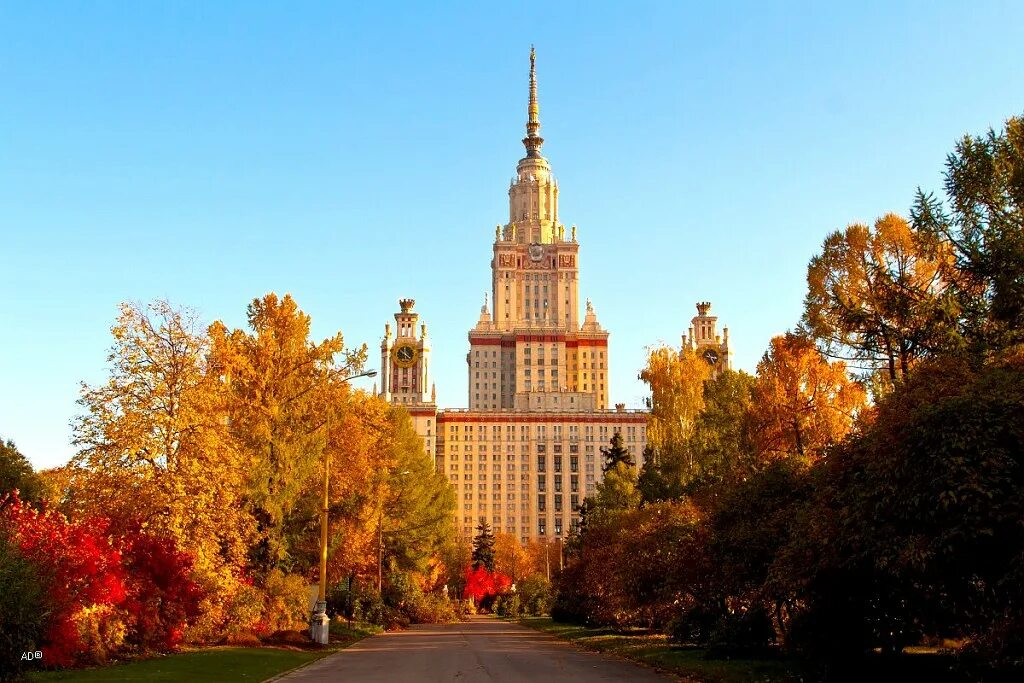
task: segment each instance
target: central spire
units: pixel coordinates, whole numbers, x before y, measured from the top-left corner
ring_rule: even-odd
[[[535,63],[535,50],[531,45],[530,60],[530,79],[528,113],[528,120],[526,125],[527,135],[522,141],[527,151],[527,158],[536,158],[541,157],[540,151],[544,141],[538,134],[540,128]]]

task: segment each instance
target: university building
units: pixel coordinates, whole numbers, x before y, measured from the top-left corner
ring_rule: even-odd
[[[575,225],[568,230],[559,218],[559,187],[547,159],[542,156],[534,53],[531,49],[526,150],[508,190],[509,212],[508,222],[494,228],[491,263],[492,295],[484,301],[477,323],[470,331],[467,364],[468,409],[437,409],[426,324],[420,323],[413,299],[401,299],[393,330],[387,323],[381,346],[380,396],[409,410],[427,452],[434,454],[437,470],[447,475],[457,495],[456,528],[470,538],[481,516],[496,530],[513,534],[524,540],[563,540],[579,522],[579,504],[594,492],[602,474],[601,450],[618,431],[640,467],[645,446],[647,411],[609,405],[609,334],[600,324],[591,302],[586,300],[583,321],[579,321],[579,246]],[[727,329],[722,340],[707,302],[701,303],[682,347],[699,350],[715,368],[731,367]]]

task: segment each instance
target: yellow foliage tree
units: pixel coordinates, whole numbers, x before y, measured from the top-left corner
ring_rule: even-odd
[[[647,440],[656,458],[661,454],[680,452],[692,435],[696,421],[704,405],[703,393],[704,383],[710,376],[710,367],[702,357],[688,349],[677,351],[668,347],[659,347],[649,351],[646,367],[639,376],[649,387],[651,391],[649,402],[651,412],[648,419]]]
[[[855,224],[827,236],[819,253],[809,264],[803,326],[829,356],[845,360],[870,373],[881,372],[891,387],[904,377],[917,359],[948,344],[954,331],[955,304],[947,282],[955,267],[952,249],[933,233],[916,230],[903,218],[894,214],[888,214],[875,221],[873,227]]]
[[[175,308],[163,300],[147,305],[123,304],[114,328],[108,381],[96,386],[83,385],[79,403],[85,411],[74,422],[74,442],[79,451],[68,466],[48,476],[54,496],[70,516],[100,515],[111,518],[115,530],[136,524],[176,539],[180,546],[195,554],[197,578],[211,591],[204,613],[211,629],[230,597],[255,529],[243,506],[245,471],[239,452],[223,418],[226,393],[218,372],[209,365],[209,342],[193,313]]]
[[[340,332],[316,344],[310,340],[310,319],[288,294],[281,298],[272,293],[251,302],[247,314],[250,331],[230,330],[220,321],[210,327],[213,359],[229,388],[228,415],[232,432],[244,456],[248,478],[248,503],[258,523],[261,540],[251,557],[261,571],[291,565],[290,549],[296,533],[304,533],[303,520],[291,519],[292,512],[322,465],[327,419],[345,391],[340,379],[361,369],[366,357],[366,347],[347,352]],[[335,364],[340,355],[340,367]]]
[[[842,361],[828,362],[810,339],[792,333],[772,338],[768,350],[758,365],[749,417],[751,441],[761,460],[795,458],[806,463],[812,463],[821,457],[828,446],[840,440],[850,432],[865,405],[865,392],[862,386],[850,378]]]
[[[531,568],[530,558],[526,550],[514,534],[500,532],[495,534],[494,546],[495,560],[495,570],[504,574],[516,581],[532,573]]]

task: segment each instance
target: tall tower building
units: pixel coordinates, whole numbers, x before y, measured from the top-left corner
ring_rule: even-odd
[[[469,332],[468,376],[468,402],[471,409],[509,410],[514,408],[576,406],[601,409],[608,406],[609,384],[608,332],[602,329],[588,300],[583,324],[579,322],[578,280],[579,250],[575,225],[568,234],[558,215],[559,188],[547,159],[542,157],[535,56],[531,49],[525,148],[526,156],[520,159],[509,188],[509,221],[503,226],[496,226],[491,264],[493,315],[486,296],[477,325]]]
[[[469,333],[468,374],[468,409],[438,409],[426,393],[430,379],[425,326],[416,338],[417,319],[411,299],[400,302],[402,311],[395,316],[396,335],[387,324],[381,347],[382,395],[409,410],[429,452],[433,442],[436,468],[447,476],[456,493],[456,529],[468,538],[482,517],[496,530],[526,539],[560,542],[580,520],[580,503],[594,493],[603,474],[601,449],[619,432],[639,467],[646,442],[646,411],[626,409],[623,403],[608,410],[609,380],[608,332],[602,328],[592,305],[587,300],[581,322],[578,293],[579,247],[575,226],[567,232],[558,215],[559,188],[546,158],[542,157],[535,53],[531,49],[525,148],[508,191],[509,221],[493,230],[491,292],[485,295],[477,323]]]

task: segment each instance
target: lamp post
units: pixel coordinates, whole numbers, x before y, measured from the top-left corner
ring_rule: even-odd
[[[328,443],[325,448],[323,502],[321,513],[320,566],[320,580],[317,600],[310,618],[310,636],[313,641],[320,644],[327,644],[329,640],[329,619],[326,613],[326,577],[328,526],[329,484],[330,452]],[[346,383],[351,380],[363,377],[374,377],[377,373],[374,369],[340,379],[340,383]],[[326,438],[329,442],[329,430],[330,410],[328,410],[325,423],[328,432]]]

